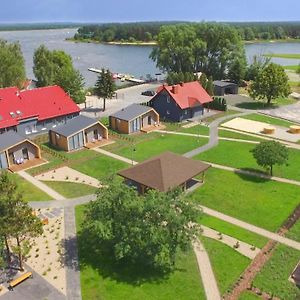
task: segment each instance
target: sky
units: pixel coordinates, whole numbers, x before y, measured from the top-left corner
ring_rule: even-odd
[[[100,22],[98,23],[113,22],[150,21],[164,21],[171,20],[194,21],[300,21],[300,0],[197,0],[102,0],[0,0],[0,23],[20,23],[43,22]]]

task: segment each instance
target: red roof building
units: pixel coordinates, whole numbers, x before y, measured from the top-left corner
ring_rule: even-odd
[[[67,119],[78,115],[80,111],[79,107],[75,103],[64,91],[60,86],[50,86],[49,87],[37,88],[38,89],[20,91],[15,87],[0,89],[0,132],[8,131],[12,129],[22,134],[27,134],[39,132],[41,130],[46,130],[67,121]]]
[[[182,83],[172,86],[164,85],[158,88],[157,93],[150,101],[151,106],[159,113],[161,118],[170,120],[175,121],[180,121],[204,114],[204,109],[205,105],[213,101],[212,97],[208,94],[198,81],[192,81],[194,82]]]

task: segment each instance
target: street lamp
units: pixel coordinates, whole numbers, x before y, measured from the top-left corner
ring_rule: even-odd
[[[132,148],[132,165],[134,165],[134,159],[133,161],[134,155],[134,154],[136,151],[135,145],[133,143]]]

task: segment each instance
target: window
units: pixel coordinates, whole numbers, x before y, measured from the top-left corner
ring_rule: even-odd
[[[188,109],[184,110],[184,114],[187,115],[188,114],[188,110],[186,110]]]
[[[167,115],[170,115],[170,111],[168,110],[166,111]]]
[[[33,132],[31,133],[36,133],[37,131],[36,124],[32,125],[31,131]]]
[[[25,134],[30,134],[31,133],[31,129],[30,126],[26,126],[25,129]]]

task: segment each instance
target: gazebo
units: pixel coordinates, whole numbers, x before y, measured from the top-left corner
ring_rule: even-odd
[[[170,152],[166,152],[157,156],[156,156],[134,166],[118,172],[118,175],[123,177],[128,185],[135,186],[140,194],[144,194],[149,189],[155,189],[162,192],[166,192],[178,187],[181,187],[184,191],[196,182],[203,182],[205,172],[211,165]],[[200,181],[193,178],[199,175],[203,175]]]

